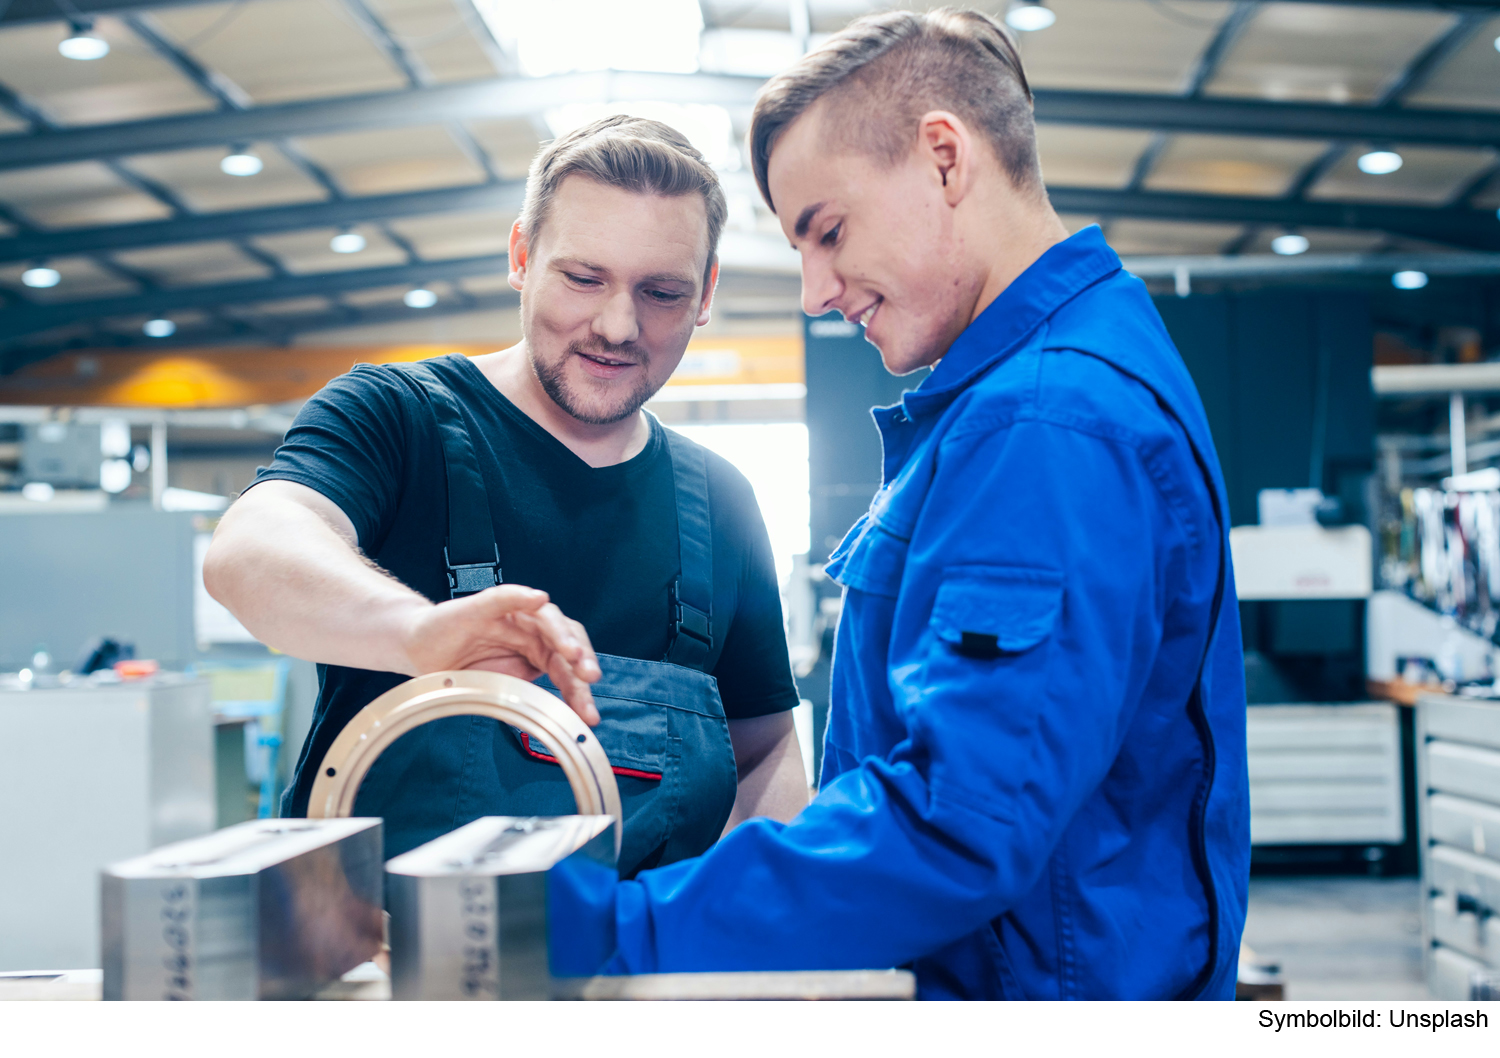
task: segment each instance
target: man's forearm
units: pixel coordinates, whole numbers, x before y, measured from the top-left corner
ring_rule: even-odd
[[[208,592],[226,606],[259,641],[291,655],[318,662],[416,675],[417,671],[405,650],[405,632],[416,615],[433,604],[366,561],[354,548],[351,528],[345,537],[309,506],[261,492],[274,482],[259,487],[225,514],[205,560],[204,577]]]

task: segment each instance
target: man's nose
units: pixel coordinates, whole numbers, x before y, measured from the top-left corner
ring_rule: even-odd
[[[610,344],[621,345],[636,341],[639,337],[639,327],[635,304],[630,291],[622,291],[609,297],[604,304],[601,311],[594,321],[593,332]]]
[[[822,316],[834,307],[833,302],[843,294],[844,287],[836,272],[829,264],[804,255],[802,259],[802,301],[804,312],[811,317]]]

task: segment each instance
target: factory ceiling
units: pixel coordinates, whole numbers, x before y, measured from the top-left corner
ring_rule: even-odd
[[[661,117],[680,125],[721,168],[731,203],[719,313],[739,319],[796,312],[796,261],[755,193],[740,150],[754,93],[766,75],[855,16],[890,6],[861,0],[576,0],[572,5],[503,0],[235,0],[135,3],[118,0],[0,0],[0,373],[64,350],[297,342],[314,333],[330,339],[429,318],[513,311],[503,254],[530,157],[557,132],[618,109]],[[1294,232],[1313,253],[1500,251],[1500,4],[1237,0],[1049,0],[1055,24],[1017,37],[1035,90],[1042,165],[1054,203],[1072,227],[1100,221],[1121,253],[1140,255],[1265,253],[1276,238]],[[62,56],[58,44],[76,38],[105,55],[84,61]],[[641,39],[619,12],[651,8]],[[566,33],[546,26],[573,6]],[[1009,3],[987,0],[976,5],[1004,15]]]

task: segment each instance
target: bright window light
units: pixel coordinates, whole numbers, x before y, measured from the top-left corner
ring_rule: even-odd
[[[164,338],[172,336],[176,330],[176,324],[169,319],[160,318],[147,321],[142,328],[144,334],[149,337],[156,338]]]
[[[716,423],[693,425],[673,425],[673,429],[732,463],[750,481],[767,528],[779,580],[784,585],[790,576],[793,556],[808,552],[810,544],[810,513],[808,452],[808,432],[804,423]]]
[[[80,61],[93,61],[106,56],[110,50],[109,44],[103,39],[92,34],[91,26],[84,24],[75,24],[71,35],[59,43],[58,50],[61,55],[67,58]]]
[[[415,288],[406,292],[403,298],[404,303],[410,308],[419,309],[425,309],[434,306],[438,300],[436,293],[426,288]]]
[[[1288,233],[1274,238],[1271,243],[1271,247],[1274,253],[1288,256],[1301,254],[1307,251],[1310,245],[1309,241],[1306,237],[1299,234]]]
[[[1414,270],[1396,272],[1392,277],[1392,285],[1399,289],[1406,290],[1421,289],[1428,284],[1429,278],[1426,273]]]
[[[50,267],[39,266],[25,270],[21,275],[21,282],[28,287],[35,288],[50,288],[59,284],[61,277],[60,272]]]
[[[352,232],[344,232],[334,236],[330,242],[330,248],[334,253],[349,254],[360,252],[366,248],[366,239],[358,233]]]
[[[608,69],[690,73],[698,70],[699,37],[704,25],[698,0],[567,0],[475,0],[475,5],[499,44],[516,55],[523,73],[532,77],[570,72]]]
[[[243,150],[238,150],[222,158],[220,165],[221,171],[228,175],[239,177],[246,177],[255,175],[263,170],[263,162],[256,154]]]
[[[102,456],[112,459],[124,458],[131,450],[130,430],[128,421],[123,420],[105,420],[100,425],[100,450]]]
[[[48,502],[54,498],[55,490],[51,484],[44,482],[28,482],[21,488],[22,495],[25,499],[36,502]]]
[[[1496,37],[1493,43],[1496,50],[1500,52],[1500,36]]]
[[[1388,150],[1375,150],[1363,154],[1357,161],[1358,168],[1363,172],[1370,175],[1386,175],[1396,172],[1402,167],[1403,159],[1397,152]]]
[[[1012,5],[1005,17],[1006,23],[1013,29],[1023,32],[1031,32],[1043,30],[1053,25],[1056,20],[1056,14],[1048,8],[1037,2],[1020,2]]]
[[[802,54],[798,41],[791,33],[773,30],[723,28],[705,30],[701,36],[699,61],[702,71],[723,74],[768,77],[775,75],[795,62]]]
[[[596,120],[618,114],[623,114],[660,121],[678,130],[699,150],[710,165],[719,170],[739,170],[741,157],[734,141],[732,121],[725,107],[709,104],[688,104],[642,101],[604,103],[573,103],[545,111],[545,119],[553,136],[560,136]]]

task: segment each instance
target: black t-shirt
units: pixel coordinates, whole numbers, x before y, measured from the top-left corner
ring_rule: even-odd
[[[465,356],[454,354],[430,361],[461,406],[489,496],[504,581],[544,589],[563,612],[584,625],[597,652],[644,660],[662,660],[670,640],[669,589],[679,572],[678,533],[671,459],[664,428],[653,419],[646,449],[620,465],[592,468],[513,404]],[[432,412],[392,368],[363,364],[333,381],[305,404],[269,467],[260,469],[255,481],[288,480],[310,487],[338,505],[353,523],[362,551],[385,570],[436,603],[449,598],[443,554],[447,518],[445,468]],[[749,483],[728,461],[706,452],[716,606],[732,604],[733,616],[714,670],[728,719],[749,718],[791,709],[798,699],[788,660],[778,586],[766,530]],[[320,694],[311,731],[302,751],[290,809],[303,815],[315,768],[342,727],[364,706],[407,676],[320,664]]]

